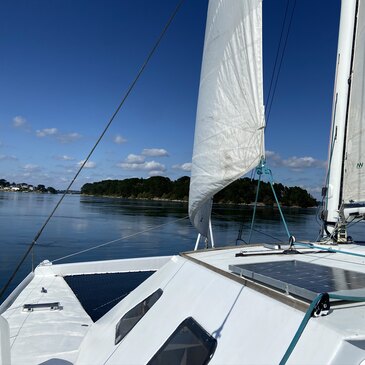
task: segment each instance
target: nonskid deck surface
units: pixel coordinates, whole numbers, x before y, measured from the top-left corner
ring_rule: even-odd
[[[57,358],[74,363],[80,344],[92,322],[91,318],[85,312],[77,298],[61,276],[40,276],[36,275],[27,287],[22,292],[13,304],[2,316],[8,321],[10,329],[11,359],[13,364],[39,364],[53,358]],[[55,310],[47,308],[31,311],[24,311],[22,307],[26,304],[48,303],[59,302],[61,307]]]

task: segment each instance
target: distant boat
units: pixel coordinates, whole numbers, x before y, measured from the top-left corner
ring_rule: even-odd
[[[347,225],[363,218],[365,203],[363,129],[364,119],[365,1],[347,0],[342,2],[327,185],[324,190],[323,228],[319,243],[298,242],[288,233],[288,243],[267,245],[258,244],[197,250],[170,257],[156,257],[54,265],[47,261],[42,262],[13,292],[0,307],[0,364],[208,364],[365,364],[365,246],[349,241],[346,231]],[[200,236],[196,243],[196,249],[201,238],[214,247],[214,242],[210,219],[213,195],[255,167],[260,174],[269,174],[265,161],[264,136],[265,124],[263,98],[262,53],[262,4],[260,0],[210,0],[208,11],[198,105],[189,206],[190,218]],[[114,297],[120,301],[110,309],[110,301],[99,306],[110,310],[96,315],[87,303],[94,300],[92,288],[98,285],[115,292]]]

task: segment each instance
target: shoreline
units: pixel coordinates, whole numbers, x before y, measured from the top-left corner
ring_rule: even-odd
[[[113,195],[104,195],[84,194],[80,193],[80,196],[88,196],[93,197],[108,198],[112,199],[112,198],[129,200],[133,201],[149,201],[181,203],[188,204],[188,200],[167,199],[159,198],[144,198],[128,197]],[[250,207],[256,204],[254,202],[250,203],[244,203],[222,202],[214,202],[213,205],[218,206],[222,206],[226,205],[233,206],[239,206]],[[317,208],[317,206],[303,207],[296,205],[289,206],[285,205],[280,205],[285,208],[306,209],[312,209]],[[258,208],[278,208],[276,204],[271,205],[267,205],[261,202],[258,202],[257,205]]]

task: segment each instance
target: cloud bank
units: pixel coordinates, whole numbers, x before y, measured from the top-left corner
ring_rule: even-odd
[[[295,156],[290,157],[286,159],[282,159],[280,155],[275,152],[267,150],[266,153],[266,157],[270,165],[276,167],[285,167],[289,169],[294,171],[298,171],[309,168],[324,168],[328,165],[326,161],[316,159],[310,156],[299,157]]]

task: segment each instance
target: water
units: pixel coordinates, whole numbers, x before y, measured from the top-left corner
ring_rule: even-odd
[[[36,264],[46,259],[51,261],[126,236],[130,237],[78,255],[69,257],[59,263],[149,256],[169,255],[194,249],[197,234],[188,219],[184,219],[187,215],[187,203],[151,201],[135,201],[116,198],[105,198],[71,195],[66,197],[59,209],[44,231],[37,243],[34,254],[34,260]],[[4,285],[38,231],[59,199],[60,195],[0,192],[0,228],[1,232],[0,249],[0,288]],[[250,225],[252,207],[218,206],[213,208],[213,229],[216,246],[234,245],[243,222],[246,228]],[[266,232],[266,236],[258,232],[253,233],[251,242],[274,242],[278,239],[288,241],[277,208],[258,207],[255,230]],[[315,219],[316,209],[286,208],[284,212],[289,229],[299,240],[315,240],[318,234],[319,226]],[[31,270],[31,257],[29,257],[20,270],[8,292],[14,288]],[[248,229],[245,228],[242,235],[243,240],[248,240]]]

